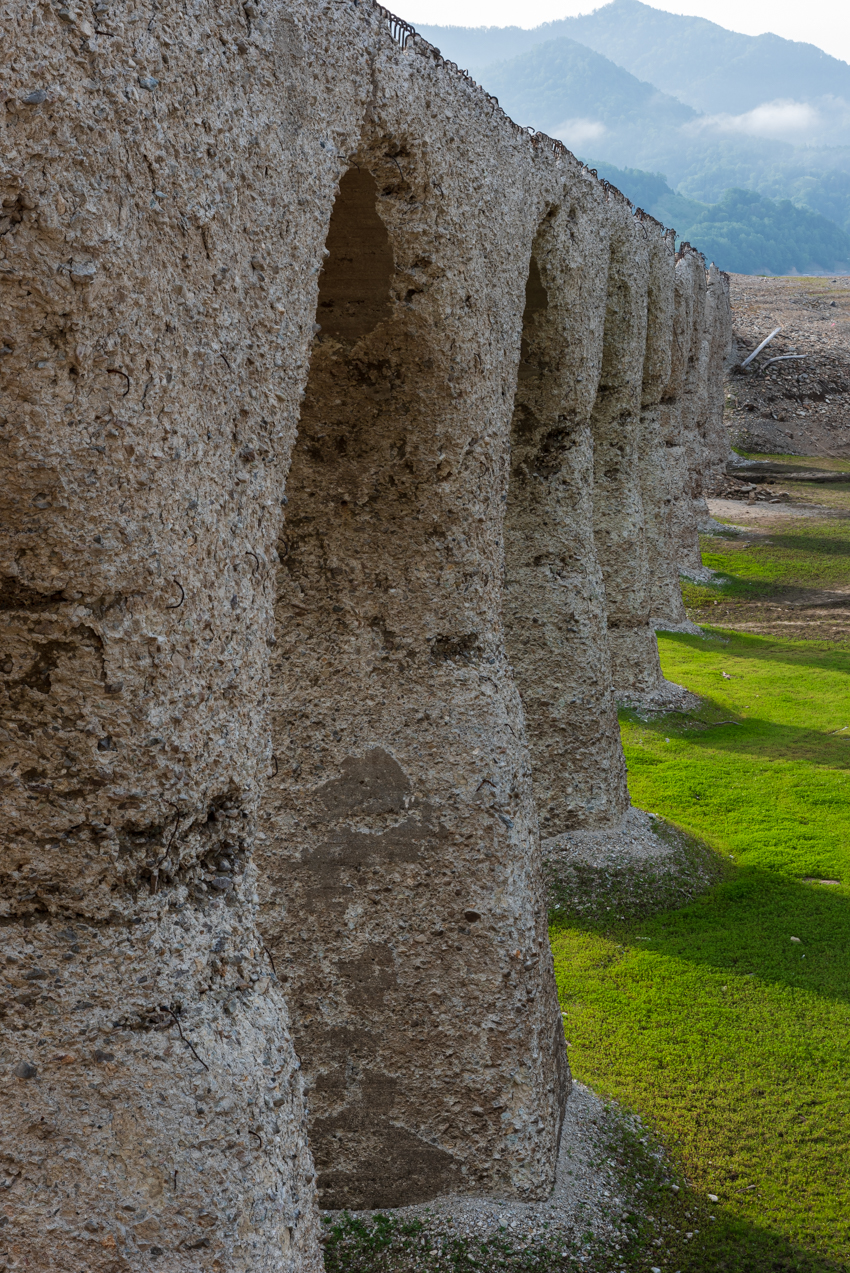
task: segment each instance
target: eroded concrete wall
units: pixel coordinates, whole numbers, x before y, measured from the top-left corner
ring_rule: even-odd
[[[612,193],[609,197],[610,252],[601,374],[591,420],[594,449],[594,482],[593,505],[594,533],[605,585],[608,634],[614,689],[619,698],[644,697],[656,691],[662,680],[654,632],[650,622],[650,568],[642,490],[641,451],[643,440],[641,413],[644,360],[646,354],[650,264],[649,241],[626,202]]]
[[[2,311],[2,651],[3,735],[2,934],[6,988],[2,1028],[4,1200],[10,1266],[55,1270],[142,1268],[155,1255],[162,1270],[320,1268],[300,1076],[284,1002],[255,926],[255,873],[251,860],[258,786],[268,765],[264,704],[280,503],[315,309],[314,273],[326,232],[314,209],[330,206],[337,176],[311,114],[305,38],[282,8],[257,25],[239,5],[136,5],[131,11],[100,10],[97,21],[24,3],[7,5],[4,32]],[[354,69],[337,105],[365,91]]]
[[[480,156],[495,144],[491,122],[472,113],[459,139],[444,136],[445,88],[437,117],[418,66],[400,86],[391,79],[394,92],[342,181],[330,225],[309,380],[288,482],[273,668],[276,775],[267,785],[264,825],[264,930],[290,997],[298,1050],[309,1077],[312,1139],[324,1205],[372,1207],[423,1201],[446,1189],[501,1189],[541,1198],[552,1183],[562,1107],[569,1082],[540,892],[537,825],[521,706],[504,645],[502,519],[525,278],[516,271],[546,205],[529,154],[508,179]]]
[[[707,366],[706,317],[707,281],[703,258],[686,244],[677,253],[675,276],[675,300],[676,308],[671,378],[665,390],[663,405],[667,435],[674,444],[675,454],[670,456],[674,490],[671,517],[672,552],[682,571],[698,577],[702,570],[697,525],[702,496],[702,470],[707,458],[699,426],[704,411],[706,390],[704,375]]]
[[[732,457],[729,435],[723,420],[725,397],[725,376],[733,357],[733,341],[729,276],[712,264],[707,273],[704,346],[704,367],[705,398],[700,428],[705,449],[705,459],[702,465],[703,491],[710,491],[714,483],[721,480]]]
[[[715,415],[703,410],[724,323],[722,287],[708,328],[702,262],[677,266],[672,365],[677,409],[652,415],[665,364],[664,258],[628,209],[560,147],[516,129],[487,97],[414,36],[400,49],[380,9],[191,2],[80,14],[10,3],[6,28],[2,247],[2,554],[3,830],[0,902],[7,991],[2,1022],[4,1168],[16,1265],[72,1273],[156,1266],[171,1273],[319,1269],[313,1167],[305,1136],[302,1062],[323,1199],[337,1205],[392,1205],[460,1187],[546,1196],[569,1080],[546,935],[536,805],[548,830],[615,823],[627,799],[611,691],[659,676],[648,612],[661,532],[642,507],[656,465],[678,448],[691,499],[673,507],[668,534],[685,551]]]
[[[548,212],[535,235],[526,289],[521,352],[511,432],[511,468],[505,519],[505,613],[508,648],[523,701],[531,752],[535,794],[543,836],[554,836],[572,827],[616,825],[629,803],[612,689],[605,591],[594,537],[594,447],[590,421],[601,373],[608,273],[609,208],[601,188],[581,180],[566,189],[563,201]]]
[[[680,572],[698,578],[704,575],[699,546],[698,529],[711,525],[705,496],[724,472],[730,453],[729,437],[723,422],[724,376],[733,350],[728,276],[712,265],[706,272],[703,256],[685,243],[677,253],[674,280],[675,309],[672,335],[670,375],[662,394],[659,419],[666,450],[665,478],[669,496],[668,541],[663,564],[654,573],[652,609],[655,627],[687,630],[690,625],[684,612],[676,573]]]
[[[672,235],[660,234],[660,228],[650,222],[648,228],[650,263],[647,346],[643,372],[640,457],[642,498],[644,510],[649,576],[649,619],[651,627],[693,628],[687,618],[681,594],[678,556],[675,550],[673,512],[677,495],[675,482],[680,479],[680,457],[675,454],[680,441],[678,428],[670,429],[664,415],[670,409],[664,400],[671,376],[677,314]]]

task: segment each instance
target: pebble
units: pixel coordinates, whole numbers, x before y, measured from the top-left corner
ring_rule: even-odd
[[[37,1072],[37,1067],[27,1060],[21,1060],[14,1070],[15,1077],[27,1080],[36,1076]]]

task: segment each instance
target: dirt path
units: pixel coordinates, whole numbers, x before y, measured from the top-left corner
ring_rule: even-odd
[[[733,369],[728,379],[727,418],[733,445],[752,452],[850,458],[850,277],[802,278],[731,275],[731,293],[737,366],[779,325],[783,330],[743,373]],[[768,364],[769,359],[793,354],[802,358]]]

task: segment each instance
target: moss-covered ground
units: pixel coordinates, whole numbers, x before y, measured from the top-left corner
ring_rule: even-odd
[[[716,883],[688,904],[675,909],[665,897],[637,913],[609,891],[601,904],[557,911],[551,933],[573,1072],[595,1089],[641,1115],[654,1129],[689,1183],[677,1196],[661,1191],[652,1207],[654,1239],[631,1253],[627,1268],[689,1273],[767,1273],[781,1268],[835,1273],[850,1267],[850,650],[841,593],[850,591],[850,490],[841,484],[804,493],[823,505],[823,517],[768,519],[741,535],[731,529],[704,542],[704,562],[719,573],[712,584],[685,588],[692,615],[702,624],[722,607],[723,627],[704,627],[704,637],[658,634],[664,674],[702,697],[698,711],[646,721],[628,713],[621,719],[632,801],[687,832],[716,862]],[[819,636],[825,603],[834,640],[800,640],[810,610]],[[749,631],[736,627],[735,617],[746,617]]]

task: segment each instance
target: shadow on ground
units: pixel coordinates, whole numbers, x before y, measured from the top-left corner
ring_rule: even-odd
[[[714,640],[722,644],[723,659],[755,659],[767,662],[824,669],[843,675],[850,675],[850,651],[829,642],[815,643],[800,641],[790,642],[786,639],[739,633],[734,628],[714,627],[706,622],[703,637],[682,633],[663,631],[664,643],[683,646],[705,653],[713,652],[708,642]],[[702,714],[697,710],[695,717]]]
[[[641,722],[643,729],[661,739],[673,735],[686,736],[690,747],[709,749],[713,752],[752,753],[759,759],[793,759],[832,769],[845,770],[850,766],[850,729],[845,735],[775,723],[759,717],[735,712],[709,699],[703,699],[703,708],[694,713]],[[850,702],[846,706],[847,724],[850,725]]]

